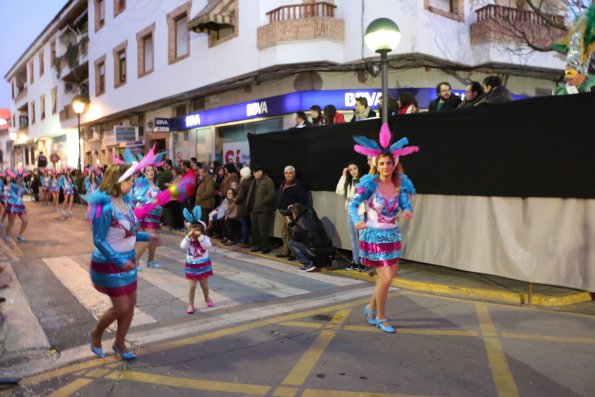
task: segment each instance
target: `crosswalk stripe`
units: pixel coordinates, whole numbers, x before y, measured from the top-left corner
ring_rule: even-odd
[[[70,257],[64,257],[44,258],[43,260],[55,276],[71,293],[95,318],[99,318],[104,312],[112,306],[110,298],[106,295],[98,292],[93,286],[88,271],[84,269]],[[132,326],[147,324],[156,322],[155,318],[135,307],[134,318],[133,316]]]
[[[139,273],[139,278],[152,284],[162,290],[184,302],[188,301],[188,281],[183,277],[174,274],[164,269],[157,269],[153,268],[144,270]],[[214,301],[216,306],[208,309],[196,303],[201,302],[202,294],[199,287],[197,287],[195,302],[197,310],[202,311],[212,310],[239,305],[241,303],[224,296],[210,289],[209,294],[210,298]]]
[[[216,276],[228,279],[238,284],[263,291],[270,295],[281,298],[309,293],[310,291],[303,289],[293,287],[287,284],[264,278],[261,276],[243,270],[239,268],[224,264],[215,260],[213,263],[213,272]],[[169,249],[164,249],[160,252],[160,256],[164,256],[179,261],[185,261],[185,253],[181,255]]]
[[[360,284],[364,282],[362,281],[349,278],[317,273],[300,272],[297,268],[272,260],[239,252],[231,251],[221,248],[215,248],[211,250],[215,253],[219,253],[228,258],[234,259],[270,268],[275,270],[298,275],[303,277],[320,281],[337,286],[346,286]]]
[[[2,312],[6,322],[9,326],[5,327],[4,343],[3,344],[7,353],[16,352],[32,349],[47,349],[51,346],[37,318],[32,311],[28,301],[16,276],[9,262],[3,262],[2,265],[5,269],[3,273],[3,277],[9,276],[13,279],[10,283],[10,288],[6,288],[3,292],[3,296],[6,300],[2,307]]]

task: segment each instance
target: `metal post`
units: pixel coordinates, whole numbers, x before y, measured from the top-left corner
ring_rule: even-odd
[[[78,147],[78,171],[81,171],[81,138],[80,119],[80,113],[77,113],[77,121],[78,137],[77,141]]]
[[[381,118],[383,124],[388,122],[388,108],[389,104],[388,95],[388,62],[387,53],[388,52],[384,51],[380,53],[381,57],[381,74],[382,96],[382,100],[383,102]]]

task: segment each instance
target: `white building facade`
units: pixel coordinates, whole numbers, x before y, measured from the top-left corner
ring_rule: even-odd
[[[389,56],[389,89],[394,93],[405,89],[415,94],[422,108],[435,96],[434,88],[440,81],[449,81],[454,90],[463,90],[470,80],[482,81],[488,74],[500,74],[511,92],[520,97],[548,94],[562,75],[564,61],[551,53],[518,54],[505,48],[492,23],[499,18],[526,20],[531,11],[515,9],[510,1],[486,2],[433,0],[413,1],[383,0],[372,1],[337,0],[325,2],[290,0],[205,0],[142,2],[119,0],[70,0],[5,76],[13,88],[12,125],[19,131],[13,144],[14,160],[33,168],[36,152],[58,153],[61,165],[77,166],[79,143],[83,165],[107,164],[126,147],[157,146],[175,160],[197,157],[199,161],[248,161],[246,134],[276,131],[294,126],[295,111],[333,104],[350,119],[355,96],[364,95],[375,108],[382,83],[374,70],[380,58],[362,43],[366,26],[377,17],[390,18],[399,25],[402,35],[400,44]],[[79,141],[76,116],[69,103],[78,93],[89,97],[89,104],[81,117],[82,133]]]

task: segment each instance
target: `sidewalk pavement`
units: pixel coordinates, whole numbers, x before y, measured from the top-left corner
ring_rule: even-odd
[[[518,305],[529,305],[549,309],[595,316],[595,294],[584,291],[549,285],[537,284],[491,275],[471,272],[440,266],[410,261],[402,259],[397,277],[393,281],[393,286],[409,290],[464,299],[476,300]],[[343,255],[339,254],[332,268],[321,271],[372,282],[374,281],[374,275],[366,272],[346,271],[345,269],[349,264],[348,259],[351,255]],[[281,251],[275,248],[269,254],[253,253],[247,248],[242,248],[238,245],[224,246],[216,238],[212,242],[230,250],[235,250],[288,264],[298,268],[303,266],[296,261],[291,261],[275,257]],[[168,230],[173,233],[184,234],[174,230]]]

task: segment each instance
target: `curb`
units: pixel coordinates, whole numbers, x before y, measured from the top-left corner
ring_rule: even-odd
[[[395,278],[391,284],[392,286],[413,291],[464,299],[481,300],[518,305],[528,305],[550,307],[559,307],[584,302],[593,301],[589,292],[580,291],[567,295],[557,297],[539,294],[532,294],[530,303],[528,294],[511,291],[501,291],[483,288],[473,288],[441,284],[410,280],[402,278]],[[262,254],[257,252],[250,252],[249,249],[233,248],[233,246],[225,246],[217,242],[216,245],[220,248],[260,257],[289,265],[298,268],[302,265],[295,261],[290,261],[266,254]],[[375,280],[375,276],[367,272],[349,271],[342,269],[334,269],[322,268],[319,272],[337,274],[343,276],[370,282]],[[183,236],[183,233],[173,230],[169,232]]]

